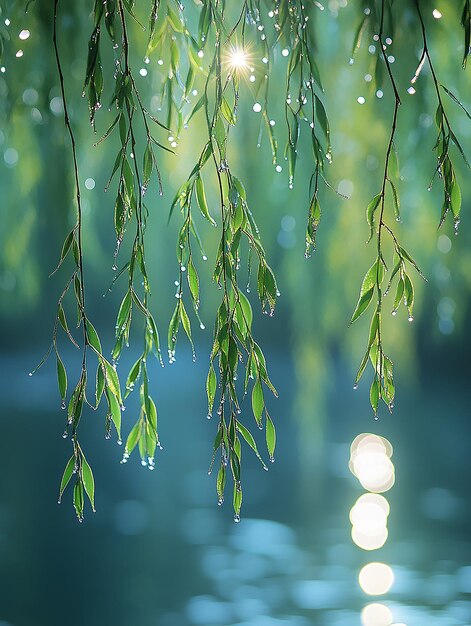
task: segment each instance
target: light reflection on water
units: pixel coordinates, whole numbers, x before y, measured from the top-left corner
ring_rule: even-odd
[[[431,572],[426,576],[401,563],[401,556],[414,554],[413,544],[398,545],[396,564],[390,564],[372,559],[357,568],[355,579],[353,563],[359,562],[346,542],[345,532],[334,527],[325,532],[324,543],[329,545],[321,555],[303,546],[293,529],[284,524],[262,519],[244,519],[242,524],[231,529],[224,545],[203,547],[200,563],[202,573],[210,582],[212,594],[192,597],[186,606],[185,615],[192,624],[213,624],[217,626],[303,626],[320,623],[330,626],[463,626],[471,624],[471,601],[459,599],[460,594],[471,593],[471,566],[465,566],[452,573]],[[350,512],[353,540],[357,547],[368,552],[382,548],[388,536],[388,520],[390,505],[384,494],[395,482],[392,444],[383,437],[364,432],[352,443],[349,467],[363,487],[371,490],[357,498]],[[186,529],[186,541],[203,544],[200,533],[211,535],[211,511],[204,509],[191,512],[192,523]],[[426,505],[433,509],[440,499],[433,490],[425,498],[435,503]],[[452,496],[443,498],[446,511],[453,507],[446,505]],[[368,596],[378,596],[380,601],[367,601]]]
[[[214,486],[206,474],[208,429],[203,392],[199,407],[195,399],[202,382],[187,376],[185,390],[176,400],[171,394],[182,371],[166,368],[168,397],[160,399],[164,416],[177,401],[178,415],[184,415],[193,449],[183,448],[180,435],[172,430],[170,420],[162,420],[166,446],[154,476],[143,475],[138,463],[119,466],[120,450],[107,443],[90,450],[95,457],[99,502],[98,512],[79,530],[67,505],[55,509],[55,481],[62,466],[66,443],[62,439],[56,398],[51,396],[54,372],[31,379],[28,396],[21,392],[32,358],[20,364],[13,360],[3,364],[3,371],[15,373],[3,395],[7,411],[2,425],[6,433],[0,453],[5,464],[4,477],[13,471],[9,442],[22,441],[31,447],[19,469],[15,464],[17,488],[2,491],[0,518],[0,548],[6,572],[20,566],[23,577],[36,562],[56,576],[53,584],[42,585],[36,602],[47,604],[48,621],[35,620],[38,626],[63,624],[63,613],[53,608],[58,593],[68,598],[69,586],[61,588],[63,571],[72,572],[74,584],[84,594],[98,587],[101,566],[109,576],[116,563],[116,575],[102,587],[117,607],[111,623],[122,626],[132,623],[137,604],[145,609],[138,622],[143,626],[312,626],[362,626],[362,610],[369,605],[385,605],[393,626],[469,626],[471,622],[471,583],[470,546],[466,533],[469,508],[464,487],[457,481],[470,470],[466,455],[461,450],[464,438],[451,429],[431,431],[426,444],[416,455],[416,447],[424,435],[408,423],[406,434],[387,434],[395,443],[394,457],[384,438],[373,436],[358,447],[355,457],[379,454],[395,461],[398,477],[393,492],[365,493],[359,481],[348,473],[348,423],[326,437],[322,495],[316,496],[316,507],[305,512],[290,495],[296,490],[297,468],[293,462],[291,442],[280,453],[269,473],[262,472],[247,458],[245,515],[238,526],[230,521],[230,507],[224,510],[215,506]],[[358,574],[369,561],[390,565],[395,581],[386,595],[367,596],[359,584]],[[10,575],[1,579],[8,608],[0,617],[11,626],[32,623],[31,619],[14,619],[20,609]],[[370,539],[378,531],[390,533],[382,548],[372,552],[350,537],[351,527]],[[29,520],[32,509],[49,512],[31,522],[26,552],[22,557],[19,519]],[[104,624],[98,613],[73,621],[73,626]],[[280,447],[297,426],[280,423]],[[93,607],[110,607],[96,595]],[[355,463],[356,475],[363,475],[364,463]],[[443,460],[456,458],[456,463],[445,468]],[[35,445],[49,453],[37,457]],[[30,481],[34,476],[45,476],[40,483]],[[257,515],[271,516],[272,520],[256,519]],[[267,508],[274,497],[277,507]],[[31,404],[37,409],[32,419]],[[23,438],[29,428],[32,436]]]

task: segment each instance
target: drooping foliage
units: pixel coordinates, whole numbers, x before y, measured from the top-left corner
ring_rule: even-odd
[[[70,481],[74,481],[73,501],[78,518],[83,519],[85,494],[94,508],[94,478],[79,441],[79,425],[86,406],[104,413],[107,437],[115,430],[120,444],[124,403],[134,388],[139,397],[140,411],[124,440],[123,463],[137,450],[143,465],[153,469],[156,449],[160,447],[156,404],[152,396],[147,360],[154,354],[163,365],[161,338],[164,322],[156,313],[146,261],[148,211],[148,188],[154,184],[162,197],[162,155],[174,152],[179,137],[189,125],[204,126],[204,142],[193,147],[193,166],[177,190],[164,190],[174,196],[166,205],[171,221],[178,221],[175,306],[166,331],[168,362],[175,361],[178,334],[183,330],[194,354],[192,324],[205,328],[200,315],[201,267],[208,259],[205,251],[207,234],[217,230],[219,242],[213,264],[213,280],[220,289],[206,384],[208,415],[216,424],[210,471],[217,469],[216,488],[219,505],[223,503],[227,477],[232,481],[234,520],[239,521],[242,502],[241,463],[243,445],[247,444],[267,470],[252,428],[264,430],[269,461],[274,461],[276,430],[266,404],[267,393],[276,395],[262,348],[252,333],[253,311],[248,295],[254,287],[263,312],[273,316],[279,294],[276,278],[268,259],[255,216],[268,208],[249,205],[246,183],[232,164],[231,138],[240,125],[238,107],[242,92],[251,91],[260,120],[259,142],[266,137],[275,169],[286,161],[289,188],[294,185],[300,141],[308,141],[311,148],[310,179],[303,182],[309,191],[304,252],[307,258],[316,250],[318,229],[333,188],[327,168],[334,156],[322,77],[329,70],[318,62],[316,27],[324,7],[320,2],[288,0],[230,2],[221,0],[182,3],[176,0],[152,0],[138,5],[131,0],[97,0],[82,10],[90,12],[90,32],[83,62],[83,94],[69,94],[62,58],[61,13],[63,2],[54,0],[50,18],[52,39],[42,43],[53,48],[74,178],[76,222],[64,239],[57,270],[69,273],[59,298],[51,345],[39,368],[51,353],[56,357],[59,392],[67,415],[65,437],[70,437],[73,449],[61,482],[60,498]],[[449,116],[449,107],[460,107],[469,119],[470,115],[456,94],[438,77],[428,41],[439,18],[425,1],[362,0],[357,6],[357,29],[352,45],[352,64],[363,47],[370,47],[369,79],[378,96],[391,98],[390,132],[383,151],[382,175],[377,178],[377,192],[365,209],[372,263],[363,280],[351,323],[371,309],[371,322],[355,385],[371,366],[370,404],[376,416],[381,402],[392,412],[395,393],[392,361],[386,354],[388,340],[383,325],[384,309],[389,308],[393,315],[404,305],[410,322],[413,318],[415,280],[422,275],[411,250],[405,249],[396,225],[400,222],[400,153],[396,139],[405,97],[396,77],[393,44],[405,28],[417,29],[418,49],[394,51],[416,65],[408,90],[411,96],[425,66],[436,94],[436,168],[431,174],[431,186],[438,179],[444,190],[439,226],[450,216],[457,231],[460,219],[461,197],[456,161],[461,159],[469,169],[466,153]],[[87,99],[90,125],[107,128],[95,145],[115,139],[119,148],[109,167],[108,195],[113,194],[115,243],[113,285],[123,292],[115,323],[115,344],[108,360],[87,309],[84,269],[83,212],[75,126],[82,122],[69,114],[69,102],[81,95]],[[159,108],[153,112],[141,95],[132,55],[135,31],[146,33],[147,45],[141,77],[155,67]],[[281,79],[278,65],[287,60],[283,93],[286,141],[281,145],[270,110],[275,105],[269,81]],[[118,374],[119,358],[135,327],[142,333],[140,355],[128,372]],[[82,352],[79,378],[71,383],[60,350],[64,337]],[[464,35],[463,70],[470,52],[471,10],[469,0],[464,1],[455,32]],[[7,19],[0,33],[0,52],[10,46]],[[253,420],[240,411],[243,397],[250,397]],[[75,303],[78,321],[67,319],[70,299]],[[25,8],[37,11],[34,1]]]

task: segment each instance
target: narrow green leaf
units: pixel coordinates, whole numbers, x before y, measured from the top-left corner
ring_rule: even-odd
[[[382,193],[375,195],[374,197],[367,206],[366,215],[367,222],[370,227],[370,236],[368,240],[369,242],[373,236],[374,232],[374,215],[379,205],[382,198]]]
[[[57,371],[58,385],[61,398],[64,400],[66,396],[67,390],[67,377],[66,370],[62,361],[58,353],[56,351],[57,363]]]
[[[74,472],[75,464],[75,457],[76,456],[72,455],[66,465],[61,481],[59,495],[59,504],[63,494]]]
[[[261,424],[263,408],[264,408],[264,400],[262,386],[260,380],[261,379],[257,379],[253,387],[252,394],[252,408],[254,416],[256,420],[257,424]]]
[[[202,214],[213,226],[217,226],[215,220],[211,217],[207,203],[204,187],[203,179],[198,175],[196,179],[196,185],[195,183],[196,190],[196,194],[199,207]]]
[[[363,280],[358,301],[350,322],[351,325],[368,307],[372,299],[375,287],[377,283],[377,279],[382,273],[380,269],[379,270],[378,260],[376,260],[367,272]]]
[[[84,500],[83,485],[81,481],[78,479],[74,486],[73,502],[77,517],[81,522],[83,519]]]
[[[97,366],[96,381],[96,394],[95,392],[96,400],[96,406],[98,407],[104,390],[105,384],[105,378],[101,362],[99,362]]]
[[[114,393],[110,392],[108,387],[106,394],[109,406],[110,414],[117,433],[118,439],[119,441],[121,438],[121,409],[117,399]]]
[[[236,425],[237,429],[240,433],[246,442],[252,449],[264,468],[267,469],[267,468],[258,450],[255,440],[250,432],[241,422],[237,421]]]
[[[90,501],[91,506],[93,511],[95,511],[94,499],[95,491],[95,485],[94,478],[92,470],[85,457],[82,452],[82,463],[81,467],[82,471],[82,478],[85,491]]]
[[[236,123],[236,117],[232,109],[229,105],[225,98],[223,98],[220,106],[221,112],[224,117],[230,125],[234,126]]]
[[[141,426],[141,422],[142,421],[138,420],[133,427],[130,432],[126,441],[125,448],[125,452],[130,455],[137,444],[142,432]]]
[[[213,365],[211,363],[208,373],[206,383],[206,387],[208,403],[208,414],[212,414],[211,413],[213,409],[216,391],[217,386],[217,382],[216,375]]]
[[[87,340],[91,347],[100,355],[102,354],[102,349],[100,340],[98,334],[95,329],[91,322],[87,318],[86,323]]]
[[[116,324],[116,337],[120,336],[124,332],[126,324],[130,315],[132,299],[130,291],[127,291],[122,301],[118,312]]]
[[[458,220],[460,216],[462,198],[461,195],[461,191],[459,185],[455,179],[452,184],[450,197],[451,201],[451,209],[455,220]]]
[[[373,410],[376,415],[377,413],[379,400],[380,384],[379,379],[375,376],[370,388],[370,403]]]
[[[399,278],[396,289],[396,292],[392,311],[393,315],[395,315],[402,301],[404,293],[404,282],[402,278]]]
[[[274,453],[276,445],[276,432],[275,427],[270,417],[266,411],[266,442],[267,448],[269,455],[270,461],[273,462],[274,460]]]

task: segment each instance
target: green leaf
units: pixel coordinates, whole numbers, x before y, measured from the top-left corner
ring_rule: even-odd
[[[152,398],[149,396],[146,403],[146,414],[149,422],[155,434],[157,430],[157,411],[156,406]]]
[[[145,150],[143,158],[143,183],[144,187],[148,186],[151,177],[153,166],[153,152],[150,143],[148,143]]]
[[[451,201],[451,209],[455,220],[459,219],[460,215],[462,198],[461,197],[461,190],[455,178],[452,184],[450,197]]]
[[[324,106],[320,99],[315,95],[316,111],[317,117],[324,133],[326,138],[327,144],[327,152],[329,152],[330,144],[330,130],[328,120]]]
[[[396,292],[392,311],[394,315],[395,314],[401,303],[403,298],[404,292],[404,282],[402,278],[399,278],[396,289]]]
[[[75,464],[75,457],[76,456],[72,455],[66,465],[62,478],[60,486],[59,497],[59,504],[61,501],[62,496],[74,472]]]
[[[196,190],[196,194],[199,207],[202,214],[211,224],[211,225],[216,227],[217,225],[213,218],[211,217],[207,203],[204,187],[203,179],[198,175],[196,179],[196,185],[195,183]]]
[[[233,507],[235,515],[234,516],[234,521],[240,521],[240,513],[242,502],[242,491],[241,486],[234,483],[233,496]]]
[[[415,261],[405,249],[399,246],[398,249],[399,254],[402,258],[407,260],[415,269],[421,277],[425,280],[427,280],[425,276],[418,266]]]
[[[135,382],[138,377],[140,373],[141,365],[141,358],[139,358],[134,364],[130,370],[126,381],[126,390],[131,391],[134,386]]]
[[[239,303],[243,313],[244,320],[248,329],[250,329],[252,324],[253,316],[252,308],[250,302],[242,291],[239,291],[238,294],[239,299]]]
[[[364,15],[359,25],[356,30],[353,42],[351,56],[352,57],[351,61],[352,63],[355,54],[359,49],[361,45],[362,36],[368,21],[368,16]]]
[[[213,366],[211,363],[208,373],[206,383],[206,387],[208,403],[208,414],[212,414],[211,413],[213,409],[217,385],[217,380],[215,371]]]
[[[266,411],[266,442],[270,460],[272,463],[274,460],[274,453],[276,445],[276,432],[275,427],[270,417]]]
[[[182,324],[183,327],[187,336],[191,343],[192,343],[191,331],[191,325],[190,320],[182,301],[180,301],[180,316]]]
[[[142,421],[138,420],[133,427],[130,432],[126,441],[125,450],[129,455],[132,452],[138,442],[141,435],[141,422]]]
[[[373,297],[375,287],[377,283],[377,280],[380,276],[382,280],[381,264],[378,265],[378,258],[369,269],[366,274],[363,280],[358,301],[350,322],[351,325],[368,307]],[[378,283],[382,283],[380,279]]]
[[[246,442],[252,449],[264,468],[267,469],[267,468],[258,450],[255,440],[250,432],[241,422],[237,421],[236,425],[237,429],[240,433]]]
[[[229,124],[234,126],[236,123],[236,117],[232,109],[229,105],[225,98],[223,98],[221,104],[220,108],[222,114]]]
[[[127,291],[122,301],[118,312],[116,324],[116,336],[118,337],[124,332],[126,323],[127,323],[130,315],[132,299],[131,292]]]
[[[90,346],[100,355],[102,354],[102,349],[100,340],[98,334],[95,329],[91,322],[87,318],[86,323],[87,339]]]
[[[187,278],[190,291],[194,304],[198,305],[199,301],[199,281],[197,272],[195,267],[191,258],[190,258],[188,262],[187,273]]]
[[[105,384],[105,379],[101,362],[99,362],[97,367],[96,380],[96,406],[98,407],[104,390]]]
[[[95,491],[95,485],[94,478],[92,470],[85,457],[82,452],[82,463],[81,467],[82,471],[82,478],[85,491],[90,501],[91,506],[93,511],[95,511],[94,499]]]
[[[236,450],[230,449],[230,460],[231,468],[235,482],[239,482],[240,480],[240,460],[238,456],[235,451]]]
[[[62,361],[58,353],[56,351],[57,363],[57,371],[58,385],[61,398],[64,400],[66,396],[67,390],[67,377],[66,370]]]
[[[219,467],[216,485],[217,492],[218,498],[218,503],[222,505],[224,498],[224,494],[226,478],[226,473],[224,464],[221,463],[220,467]]]
[[[414,290],[413,285],[408,275],[404,273],[404,293],[405,303],[407,308],[409,312],[409,316],[412,317],[412,311],[414,303]]]
[[[106,384],[109,389],[116,398],[119,404],[122,402],[121,397],[120,385],[118,376],[116,371],[110,363],[106,359],[102,359],[102,363],[104,364],[105,370]]]
[[[111,392],[108,389],[106,394],[108,402],[111,418],[115,427],[119,441],[121,438],[121,409],[117,399],[115,395]]]
[[[370,227],[370,236],[368,240],[369,242],[373,236],[374,232],[374,215],[379,205],[382,198],[382,193],[375,195],[374,197],[367,206],[366,215],[367,222]]]
[[[79,521],[82,521],[83,519],[84,500],[83,485],[81,481],[77,480],[74,487],[73,501],[75,510]]]
[[[252,394],[252,408],[254,416],[256,420],[257,424],[261,424],[263,408],[264,408],[264,400],[262,386],[260,380],[261,379],[257,379],[253,387]]]
[[[375,376],[370,388],[370,403],[376,416],[377,413],[378,405],[379,401],[380,385],[379,379]]]

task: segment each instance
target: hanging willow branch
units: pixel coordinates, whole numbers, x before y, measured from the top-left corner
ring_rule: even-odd
[[[123,464],[137,448],[142,464],[154,470],[155,449],[160,446],[156,410],[146,363],[152,352],[164,365],[146,264],[147,193],[154,177],[161,206],[163,192],[159,161],[163,150],[173,154],[183,129],[194,123],[204,123],[205,139],[197,148],[194,165],[170,204],[169,219],[180,219],[176,250],[178,269],[174,307],[167,333],[168,362],[175,362],[178,334],[182,327],[196,360],[192,327],[194,317],[202,331],[200,261],[208,262],[203,243],[209,230],[217,229],[219,241],[212,276],[222,295],[216,313],[206,386],[209,419],[217,413],[210,473],[217,466],[216,490],[218,503],[223,504],[227,477],[231,480],[234,519],[239,522],[242,502],[242,445],[244,441],[267,470],[242,401],[248,395],[256,428],[263,430],[269,460],[273,462],[277,435],[266,404],[268,393],[278,395],[268,375],[265,357],[251,330],[255,308],[248,295],[254,282],[262,312],[273,315],[279,294],[275,275],[268,261],[257,224],[257,207],[250,208],[246,186],[233,165],[231,138],[238,121],[240,99],[243,89],[254,98],[253,110],[261,116],[258,146],[266,135],[273,165],[281,172],[279,143],[270,114],[272,68],[284,57],[287,62],[284,96],[286,140],[282,154],[287,163],[289,188],[293,188],[301,136],[308,135],[312,151],[305,256],[314,252],[321,215],[321,185],[331,188],[325,169],[332,160],[331,133],[318,58],[314,24],[323,7],[319,2],[304,3],[300,0],[245,0],[241,3],[206,0],[191,8],[176,0],[149,0],[145,64],[154,58],[162,69],[159,97],[163,122],[148,112],[137,86],[132,62],[132,27],[144,28],[137,19],[134,0],[95,0],[82,95],[87,97],[90,122],[95,130],[106,94],[110,93],[108,128],[95,144],[97,148],[112,135],[119,135],[119,147],[105,190],[114,189],[114,224],[116,247],[113,259],[113,288],[123,284],[121,302],[117,313],[111,363],[104,357],[100,337],[90,321],[85,306],[82,212],[76,142],[70,119],[58,40],[58,0],[53,1],[53,43],[64,110],[64,124],[70,140],[75,186],[76,220],[63,245],[57,270],[71,257],[73,269],[59,298],[51,346],[38,368],[54,350],[57,362],[58,387],[68,417],[64,437],[71,436],[72,452],[60,484],[60,499],[71,479],[75,477],[73,500],[78,518],[83,519],[85,494],[94,508],[94,477],[78,439],[78,427],[85,405],[97,410],[103,398],[106,404],[104,435],[109,438],[114,427],[120,445],[123,403],[135,387],[139,389],[139,416],[125,439]],[[404,304],[410,322],[413,318],[414,289],[412,268],[423,276],[416,263],[401,243],[400,226],[399,168],[396,141],[402,105],[401,88],[388,53],[399,27],[396,18],[403,7],[413,8],[422,38],[420,61],[411,83],[415,85],[425,64],[429,66],[437,101],[436,175],[443,180],[444,196],[440,226],[450,212],[457,229],[462,206],[453,153],[455,148],[469,167],[468,159],[451,125],[442,97],[446,94],[471,118],[465,106],[437,77],[429,45],[429,31],[419,0],[403,1],[398,10],[391,0],[362,1],[361,17],[354,37],[351,64],[367,36],[374,38],[373,82],[379,88],[386,77],[392,104],[389,135],[384,147],[384,170],[378,184],[379,191],[367,206],[366,218],[375,249],[374,260],[363,280],[351,324],[374,303],[366,350],[356,378],[355,387],[371,362],[373,374],[369,399],[376,417],[382,400],[392,412],[395,395],[392,360],[387,355],[383,317],[388,293],[393,290],[392,315]],[[143,331],[142,352],[127,374],[123,395],[116,365],[138,318]],[[59,329],[82,354],[82,368],[75,389],[69,394],[67,371],[59,352]],[[461,15],[464,38],[463,68],[470,53],[471,12],[469,0],[464,0]],[[75,340],[65,315],[64,299],[75,299],[81,341]],[[104,46],[112,48],[113,66],[103,68]],[[130,256],[120,264],[124,239],[129,238]],[[87,380],[94,378],[94,402],[87,400]],[[241,264],[247,264],[248,285],[242,289]],[[89,356],[96,358],[96,373],[89,377]],[[0,58],[7,39],[0,29]]]

